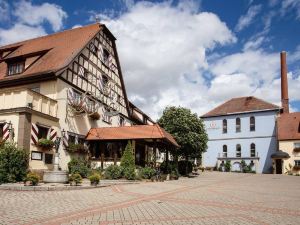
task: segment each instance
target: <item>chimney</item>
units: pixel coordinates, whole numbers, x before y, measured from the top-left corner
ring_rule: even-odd
[[[289,113],[289,105],[288,88],[287,71],[286,56],[286,52],[282,51],[280,55],[281,59],[281,100],[283,111],[283,113]]]

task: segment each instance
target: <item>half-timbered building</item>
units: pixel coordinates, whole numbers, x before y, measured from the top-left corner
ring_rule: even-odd
[[[86,137],[91,128],[115,127],[130,126],[135,124],[155,126],[153,120],[134,105],[128,101],[114,36],[103,24],[96,23],[91,25],[64,31],[50,35],[0,47],[0,138],[4,141],[13,141],[30,153],[30,168],[38,170],[52,169],[54,152],[53,148],[45,150],[40,146],[40,140],[43,139],[55,141],[58,136],[62,138],[62,143],[59,149],[59,164],[62,169],[66,169],[70,158],[75,155],[81,155],[90,156],[92,148],[93,157],[99,155],[95,146],[86,141]],[[107,152],[108,158],[101,158],[103,168],[103,160],[116,162],[122,151],[121,147],[121,152],[115,151],[114,156]],[[102,145],[105,152],[113,146],[107,139]]]

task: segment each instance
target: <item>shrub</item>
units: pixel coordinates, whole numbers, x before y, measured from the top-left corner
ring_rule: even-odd
[[[40,138],[37,144],[38,146],[42,148],[49,149],[53,148],[54,144],[55,143],[51,140],[42,138],[41,140]]]
[[[143,179],[151,179],[152,176],[155,176],[156,172],[155,169],[154,169],[150,167],[145,167],[140,169],[140,174]]]
[[[123,171],[124,177],[128,180],[135,180],[136,176],[135,169],[135,167],[127,167],[126,168],[125,167]]]
[[[68,169],[70,174],[74,174],[76,173],[80,174],[83,178],[85,178],[89,175],[91,170],[90,166],[90,162],[86,160],[79,158],[72,158],[70,162],[68,164]]]
[[[160,164],[160,168],[163,173],[168,174],[172,172],[172,171],[176,171],[178,174],[178,168],[177,170],[176,162],[174,161],[170,161],[169,160],[168,165],[167,167],[166,161],[163,161],[161,165]]]
[[[30,182],[32,186],[36,186],[39,182],[40,179],[38,174],[31,172],[29,172],[26,177],[25,180],[25,181],[29,181]]]
[[[187,175],[192,172],[193,168],[193,164],[189,161],[179,161],[178,164],[178,170],[181,175]]]
[[[109,165],[111,166],[107,167],[104,173],[106,179],[118,179],[122,177],[123,168],[117,165]]]
[[[231,164],[229,160],[228,159],[224,165],[225,170],[226,172],[230,172],[231,170]]]
[[[0,183],[15,182],[23,181],[28,171],[28,162],[29,158],[27,153],[23,149],[17,148],[15,144],[9,143],[3,143],[0,147]]]
[[[170,177],[171,180],[178,180],[179,176],[179,175],[178,171],[175,170],[171,172]]]
[[[133,153],[133,149],[130,141],[128,141],[128,143],[123,154],[121,158],[121,163],[120,165],[124,168],[135,167],[135,159]]]
[[[92,174],[94,175],[89,176],[90,183],[93,185],[95,185],[99,184],[101,178],[100,174],[96,173]]]
[[[75,183],[76,186],[81,183],[82,183],[82,176],[78,173],[74,173],[76,174],[72,174],[69,178],[69,182],[72,183],[70,184]]]

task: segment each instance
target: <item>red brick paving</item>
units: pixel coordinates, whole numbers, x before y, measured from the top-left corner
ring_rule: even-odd
[[[121,185],[97,189],[66,191],[26,192],[0,191],[0,224],[42,224],[46,225],[63,224],[102,224],[106,225],[111,224],[300,224],[300,177],[273,175],[256,175],[229,173],[206,172],[195,178],[183,178],[177,181],[162,182],[156,183],[149,182],[140,184]]]

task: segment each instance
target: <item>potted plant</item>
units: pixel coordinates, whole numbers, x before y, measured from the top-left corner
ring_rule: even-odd
[[[36,173],[30,172],[26,175],[25,181],[24,179],[25,184],[25,186],[28,181],[30,184],[30,185],[35,186],[37,186],[39,182],[40,178],[39,177]]]
[[[53,148],[54,144],[54,143],[53,141],[48,139],[42,138],[41,140],[40,138],[37,144],[37,146],[38,146],[43,149],[45,150],[49,150]]]
[[[100,174],[96,173],[94,173],[94,174],[88,177],[92,186],[97,186],[99,183],[101,178]]]
[[[77,185],[82,183],[82,178],[80,174],[78,173],[74,173],[76,174],[71,174],[71,176],[69,178],[69,182],[72,187],[75,183],[75,186],[79,186]]]

